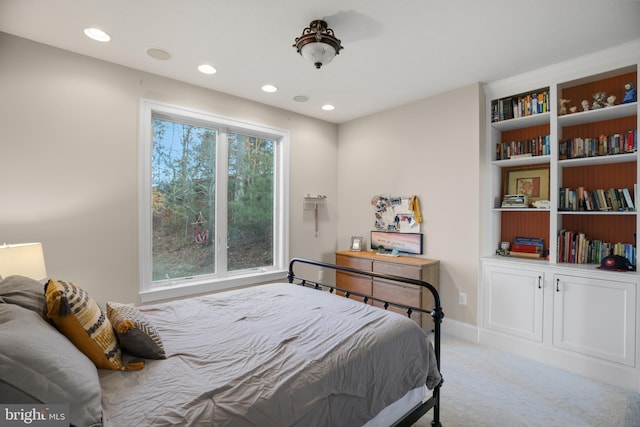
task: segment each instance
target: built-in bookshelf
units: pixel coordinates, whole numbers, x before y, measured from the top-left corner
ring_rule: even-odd
[[[637,186],[640,175],[637,146],[639,102],[625,102],[625,85],[631,81],[637,89],[639,58],[639,40],[628,46],[621,46],[486,84],[486,138],[481,166],[483,215],[481,270],[478,299],[478,340],[506,351],[515,351],[588,376],[603,372],[601,379],[638,389],[640,382],[640,329],[638,325],[640,301],[640,271],[628,271],[625,261],[604,259],[605,254],[617,253],[638,265],[636,235],[640,227]],[[506,118],[504,110],[508,100],[548,87],[547,111],[522,117]],[[516,151],[529,141],[549,134],[549,154],[539,151],[530,155]],[[528,201],[536,199],[534,207],[521,207],[514,191],[531,192]],[[514,178],[539,184],[526,186],[513,182]],[[501,102],[503,117],[495,113]],[[593,110],[595,94],[597,108]]]
[[[638,221],[636,196],[638,175],[638,101],[621,103],[625,97],[625,84],[631,83],[637,88],[637,63],[632,65],[560,82],[555,81],[547,87],[519,91],[514,95],[505,94],[490,100],[488,142],[493,148],[490,168],[493,203],[491,210],[491,240],[496,250],[503,241],[512,243],[523,236],[544,241],[544,251],[550,263],[599,263],[604,254],[615,251],[636,265],[636,236]],[[549,169],[547,196],[550,202],[542,207],[516,208],[502,207],[502,199],[511,189],[506,178],[510,173],[528,169]],[[603,93],[609,104],[604,106],[595,100],[598,93]]]

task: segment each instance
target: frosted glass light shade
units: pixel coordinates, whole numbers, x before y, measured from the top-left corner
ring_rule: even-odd
[[[336,55],[336,49],[332,46],[328,44],[320,42],[305,44],[301,49],[301,55],[306,59],[315,64],[325,65],[329,63],[333,60]],[[317,68],[321,68],[320,67],[316,65]]]
[[[24,243],[26,244],[0,245],[0,277],[5,278],[12,275],[22,275],[37,280],[46,279],[47,275],[42,245],[41,243]]]

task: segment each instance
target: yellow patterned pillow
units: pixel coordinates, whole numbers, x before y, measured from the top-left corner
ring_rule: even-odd
[[[45,293],[47,309],[47,316],[52,319],[57,328],[81,351],[99,368],[117,370],[134,370],[143,368],[138,364],[129,364],[124,368],[121,357],[121,351],[112,326],[109,320],[94,300],[81,288],[72,282],[59,281],[50,279],[45,286]]]

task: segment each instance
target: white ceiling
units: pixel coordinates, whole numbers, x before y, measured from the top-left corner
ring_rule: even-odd
[[[245,98],[336,123],[340,123],[479,81],[488,82],[640,38],[640,0],[328,0],[309,2],[296,0],[0,0],[0,31],[89,56]],[[333,62],[318,70],[300,56],[292,46],[296,37],[314,19],[325,19],[345,47]],[[90,26],[99,27],[112,35],[111,43],[98,43],[84,36],[83,29]],[[158,61],[146,55],[147,48],[160,48],[174,55],[170,61]],[[202,63],[209,63],[219,70],[211,76],[200,74],[195,68]],[[266,83],[276,85],[280,90],[272,94],[263,93],[259,88]],[[319,109],[325,103],[335,104],[336,110],[328,112]],[[295,95],[305,95],[310,99],[303,103],[292,101]]]

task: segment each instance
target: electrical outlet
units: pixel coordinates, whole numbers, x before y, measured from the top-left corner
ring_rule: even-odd
[[[459,292],[458,301],[459,305],[467,305],[467,294],[462,292]]]
[[[324,276],[324,272],[323,270],[319,270],[318,273],[318,281],[322,283]]]

